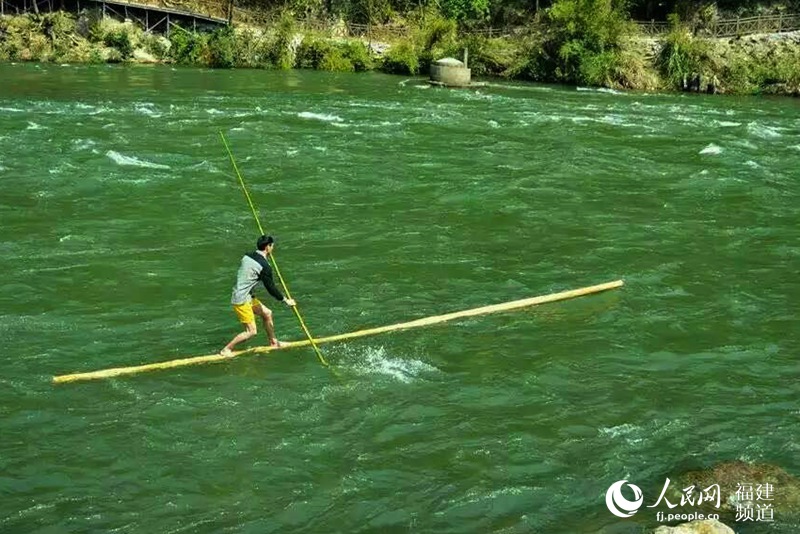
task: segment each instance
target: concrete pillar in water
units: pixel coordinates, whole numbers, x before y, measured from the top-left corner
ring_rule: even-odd
[[[465,63],[453,58],[444,58],[436,61],[431,65],[430,72],[430,83],[436,85],[440,85],[448,87],[466,87],[470,85],[471,77],[471,71],[465,64]],[[465,51],[465,60],[467,58]]]

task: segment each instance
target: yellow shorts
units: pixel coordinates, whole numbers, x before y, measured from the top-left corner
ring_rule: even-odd
[[[233,309],[241,323],[245,324],[254,323],[255,321],[255,317],[253,309],[255,307],[261,306],[261,302],[256,298],[252,298],[250,302],[237,305],[233,305]]]

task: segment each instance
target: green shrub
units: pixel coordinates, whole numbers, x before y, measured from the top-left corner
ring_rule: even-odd
[[[800,51],[796,48],[791,48],[777,54],[775,65],[776,77],[780,80],[790,85],[796,93],[798,87],[800,87]]]
[[[96,47],[92,47],[88,55],[88,62],[94,64],[99,64],[103,63],[107,60],[103,55],[102,51]]]
[[[341,49],[337,47],[333,47],[331,51],[323,57],[323,59],[319,67],[320,70],[336,72],[351,72],[355,71],[355,68],[351,61],[345,56]]]
[[[635,27],[626,14],[624,0],[556,0],[546,13],[545,22],[548,28],[543,45],[544,55],[552,70],[554,81],[574,83],[593,83],[607,77],[607,73],[618,60],[616,56],[621,50],[623,41],[635,32]]]
[[[439,5],[446,16],[451,19],[461,21],[466,21],[485,20],[489,14],[490,6],[489,0],[440,0]]]
[[[392,3],[388,0],[349,0],[343,5],[342,13],[346,19],[352,22],[362,24],[379,24],[390,20],[394,14]]]
[[[384,55],[382,65],[382,70],[389,73],[400,74],[408,74],[415,75],[419,70],[420,64],[418,55],[412,43],[406,40],[401,40],[390,47]]]
[[[296,24],[294,18],[289,11],[282,12],[278,21],[273,30],[273,37],[269,44],[269,62],[276,68],[284,70],[290,69],[295,65],[296,53],[294,41],[294,36],[296,32]]]
[[[48,35],[52,40],[56,40],[66,38],[76,32],[77,27],[77,23],[75,15],[64,11],[56,11],[51,13],[42,15],[42,24],[44,33]]]
[[[544,38],[542,34],[538,33],[531,33],[519,39],[519,51],[514,56],[511,64],[504,73],[505,77],[516,78],[534,81],[551,81],[554,79],[553,68],[553,64],[546,52],[544,48]]]
[[[163,60],[167,58],[169,54],[170,45],[170,41],[163,36],[146,33],[142,37],[141,44],[146,52],[159,60]]]
[[[207,55],[208,66],[215,68],[233,68],[235,61],[235,36],[232,27],[224,27],[214,31],[208,41],[208,48]]]
[[[326,39],[317,37],[313,37],[304,40],[298,48],[297,55],[297,66],[300,68],[306,68],[330,71],[347,72],[351,72],[355,70],[354,65],[344,53],[345,49],[344,45],[332,42]]]
[[[52,54],[52,49],[51,44],[48,38],[41,34],[34,34],[30,36],[24,59],[30,61],[44,62],[49,60]]]
[[[324,56],[331,48],[330,44],[326,41],[312,36],[307,36],[300,44],[297,49],[295,66],[299,68],[304,69],[317,69],[319,66]]]
[[[644,49],[639,41],[631,40],[617,53],[612,75],[613,83],[612,87],[637,90],[654,91],[661,88],[661,83],[656,71],[652,67]]]
[[[457,49],[463,53],[463,49],[468,49],[468,65],[474,76],[506,76],[512,67],[518,60],[522,51],[521,43],[502,38],[488,38],[478,35],[469,35],[458,44]],[[462,55],[458,54],[454,56],[461,59]]]
[[[426,69],[432,62],[443,57],[457,48],[457,26],[455,20],[447,19],[437,14],[428,14],[419,28],[412,33],[412,37],[419,52],[417,53],[419,64]]]
[[[107,33],[104,37],[103,41],[106,46],[111,47],[119,51],[122,60],[129,59],[133,54],[133,45],[130,37],[127,31],[122,28],[118,28]]]
[[[206,57],[207,37],[202,34],[197,34],[183,29],[179,27],[174,27],[170,34],[170,47],[169,52],[171,57],[176,63],[186,65],[199,65],[203,64]]]
[[[363,42],[355,40],[349,40],[339,45],[339,47],[343,55],[350,63],[355,71],[368,71],[374,69],[374,61],[368,47]]]
[[[677,15],[670,15],[670,21],[673,27],[665,39],[657,60],[658,67],[662,75],[673,88],[681,88],[683,80],[690,77],[694,74],[699,74],[707,70],[710,47],[706,41],[694,38],[685,27],[681,26]]]
[[[234,56],[234,64],[238,67],[264,67],[269,66],[269,44],[261,32],[250,29],[246,29],[237,33],[235,41]]]
[[[108,63],[118,63],[122,62],[124,58],[123,58],[121,53],[118,49],[110,47],[104,48],[105,61]]]
[[[580,76],[577,78],[582,82],[592,86],[614,87],[615,83],[614,75],[617,65],[617,56],[615,52],[608,51],[592,54],[586,54],[579,63]]]
[[[3,55],[12,61],[22,61],[31,60],[31,53],[29,49],[30,41],[31,36],[35,35],[37,30],[36,25],[29,14],[16,17],[0,18],[0,24],[2,24],[4,38],[2,43]]]
[[[797,92],[800,87],[800,52],[794,49],[785,49],[768,53],[755,54],[747,50],[738,50],[728,55],[719,68],[717,74],[725,91],[731,93],[748,94],[764,92],[773,93]]]

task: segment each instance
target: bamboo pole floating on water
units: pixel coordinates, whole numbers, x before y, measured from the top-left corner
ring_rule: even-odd
[[[612,282],[556,293],[497,304],[385,326],[361,330],[348,333],[307,340],[288,342],[278,349],[268,346],[260,346],[235,352],[230,356],[223,356],[218,354],[193,357],[129,367],[121,367],[89,372],[55,376],[52,382],[62,383],[100,379],[193,365],[222,362],[243,355],[264,353],[287,348],[307,346],[313,343],[319,344],[345,340],[438,324],[457,319],[514,310],[541,304],[569,299],[618,288],[624,284],[621,279]]]

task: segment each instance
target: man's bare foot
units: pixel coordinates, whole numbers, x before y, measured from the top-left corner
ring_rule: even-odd
[[[275,338],[271,338],[273,339],[270,339],[270,346],[274,348],[280,348],[284,345],[283,342],[280,341]]]

